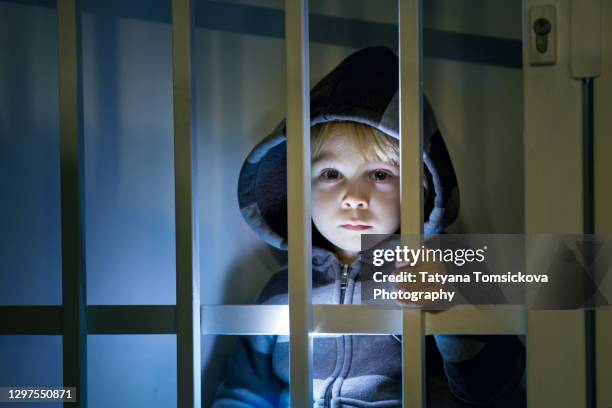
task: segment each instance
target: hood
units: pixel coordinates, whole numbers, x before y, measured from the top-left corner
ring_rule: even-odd
[[[399,130],[398,59],[394,52],[385,47],[372,47],[360,50],[350,55],[312,88],[310,95],[311,126],[329,121],[353,121],[369,125],[399,140]],[[282,120],[271,133],[255,146],[246,159],[240,172],[238,186],[238,200],[242,215],[251,228],[269,244],[279,249],[287,250],[287,209],[286,136],[285,120]],[[432,197],[431,204],[424,212],[424,232],[426,237],[440,233],[456,219],[459,206],[459,197],[456,177],[445,145],[437,126],[432,107],[424,97],[424,140],[423,147],[424,177]],[[317,232],[313,224],[313,241]]]

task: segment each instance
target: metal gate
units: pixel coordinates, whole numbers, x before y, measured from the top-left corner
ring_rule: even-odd
[[[310,180],[308,50],[308,0],[285,0],[288,107],[287,127],[288,173],[288,201],[299,204],[289,206],[289,306],[202,306],[199,298],[198,215],[193,201],[195,184],[192,78],[192,48],[193,6],[191,0],[172,0],[176,237],[177,306],[88,306],[85,297],[85,273],[83,253],[83,215],[81,67],[76,0],[58,0],[62,231],[62,306],[0,307],[4,334],[55,334],[63,336],[63,383],[78,388],[79,402],[71,406],[85,406],[87,399],[86,362],[87,334],[177,333],[178,407],[201,407],[200,337],[207,334],[285,334],[290,336],[291,393],[293,407],[312,407],[312,334],[403,334],[404,407],[425,407],[425,336],[429,334],[510,334],[527,336],[527,386],[529,407],[612,407],[612,354],[605,344],[612,344],[612,311],[545,311],[456,309],[434,314],[426,311],[362,305],[312,305],[310,252]],[[608,182],[612,171],[612,139],[608,137],[612,129],[612,0],[525,0],[523,45],[525,142],[525,232],[570,233],[606,233],[612,231],[612,185]],[[399,0],[401,156],[402,166],[402,231],[422,233],[421,149],[422,141],[422,0]],[[555,55],[544,61],[533,51],[538,34],[533,27],[536,19],[546,15],[553,27],[547,40]],[[562,174],[567,183],[550,183]],[[551,209],[548,202],[564,203]]]

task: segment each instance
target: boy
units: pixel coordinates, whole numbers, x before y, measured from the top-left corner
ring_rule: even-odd
[[[361,268],[360,237],[362,233],[387,235],[400,232],[398,121],[398,60],[393,52],[383,47],[362,49],[347,58],[311,90],[312,219],[313,223],[312,296],[313,304],[361,304],[359,272]],[[384,335],[342,335],[313,338],[314,407],[401,407],[401,338]],[[442,357],[450,388],[457,400],[482,406],[501,406],[501,401],[517,386],[524,368],[524,348],[515,336],[434,336]],[[289,346],[287,336],[242,336],[229,366],[226,380],[217,390],[213,407],[289,407]],[[273,133],[256,146],[247,159],[241,171],[238,188],[240,206],[246,221],[265,241],[280,249],[287,249],[286,151],[284,122]],[[440,233],[457,217],[458,193],[454,171],[431,110],[426,100],[424,116],[425,212],[425,236]],[[259,295],[258,304],[287,304],[288,272],[284,269],[274,275]]]

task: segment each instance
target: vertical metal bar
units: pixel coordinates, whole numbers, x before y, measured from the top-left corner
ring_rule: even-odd
[[[80,24],[76,8],[76,0],[58,0],[57,6],[58,14],[59,112],[60,139],[62,252],[63,353],[63,385],[77,387],[77,401],[75,407],[85,407],[87,403],[86,358],[87,354],[86,291],[85,257],[84,248],[84,201],[83,172],[82,79],[80,51]]]
[[[594,150],[593,127],[593,78],[586,78],[582,80],[582,110],[583,116],[582,120],[583,148],[583,229],[584,234],[594,234],[595,229],[594,206]]]
[[[197,167],[193,113],[194,109],[193,89],[191,73],[192,61],[191,47],[192,43],[193,7],[191,0],[172,0],[173,101],[174,123],[175,207],[176,239],[177,362],[178,384],[177,397],[179,408],[201,408],[200,299],[198,240],[198,212],[193,200],[195,196]]]
[[[595,234],[594,204],[594,151],[593,128],[593,78],[586,78],[582,80],[582,85],[583,141],[583,234]],[[585,310],[585,344],[586,348],[585,352],[586,392],[586,408],[596,408],[596,361],[594,352],[595,350],[595,318],[593,310]],[[585,294],[585,299],[588,299]]]
[[[400,147],[401,181],[401,234],[414,234],[420,237],[423,232],[422,150],[423,139],[422,120],[422,0],[399,0],[399,46],[400,68]],[[425,336],[424,313],[421,309],[414,310],[404,309],[403,314],[402,370],[403,380],[403,407],[426,407],[425,357]],[[420,246],[420,238],[417,238],[403,244],[413,246]]]
[[[402,358],[403,360],[403,407],[426,407],[426,363],[425,359],[426,354],[425,319],[425,312],[419,309],[414,310],[404,309],[403,314]]]
[[[310,159],[309,67],[308,0],[286,0],[285,5],[285,27],[287,83],[287,164],[287,186],[288,192],[289,302],[290,346],[290,395],[292,407],[311,407],[313,398],[312,383],[312,340],[310,336],[312,329],[312,314],[311,291],[312,287],[311,266]]]
[[[421,0],[399,0],[399,48],[400,70],[400,133],[401,195],[401,231],[405,234],[422,234],[423,230],[422,145],[423,132],[422,127],[422,57]]]

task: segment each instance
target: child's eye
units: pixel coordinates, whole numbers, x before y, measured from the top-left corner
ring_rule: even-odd
[[[391,173],[385,170],[379,169],[372,171],[371,175],[370,176],[373,180],[378,181],[387,181],[392,175]]]
[[[324,169],[320,174],[320,178],[324,180],[325,181],[335,181],[341,178],[341,175],[339,171],[335,169]]]

